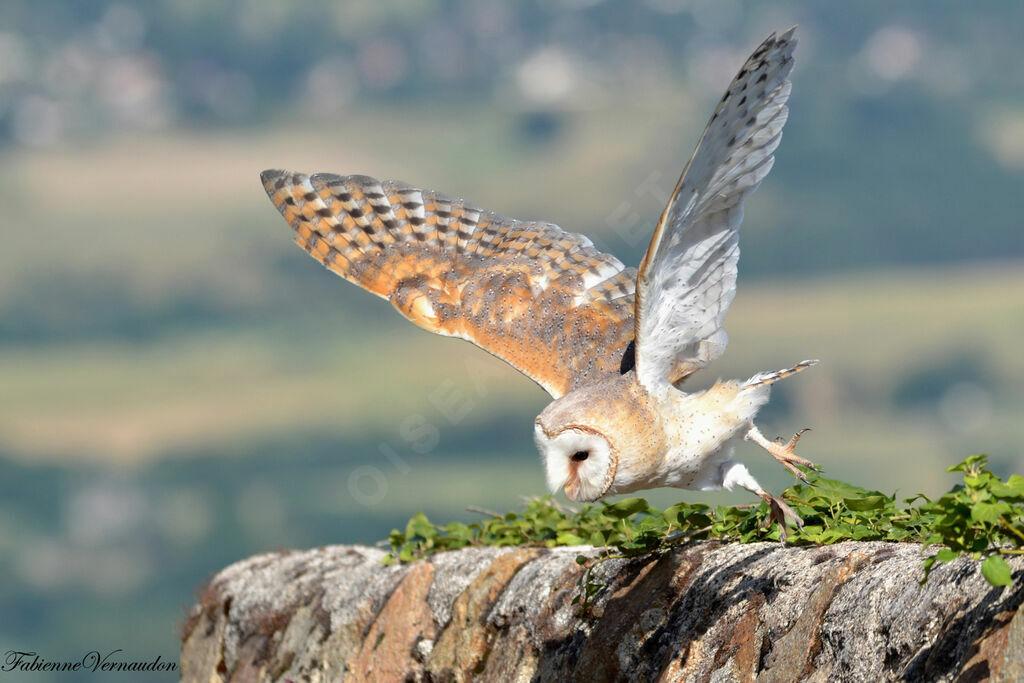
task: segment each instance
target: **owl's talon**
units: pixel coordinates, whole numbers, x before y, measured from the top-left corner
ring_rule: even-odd
[[[784,543],[787,540],[788,536],[786,523],[787,519],[792,520],[796,527],[802,532],[804,528],[802,518],[780,498],[776,497],[765,492],[760,496],[769,505],[770,515],[763,527],[769,526],[773,523],[778,523],[779,527],[780,542]]]
[[[756,427],[751,424],[745,438],[753,441],[763,448],[804,484],[812,485],[805,473],[798,469],[797,465],[807,468],[815,472],[821,472],[820,468],[812,462],[795,454],[795,449],[797,444],[806,432],[811,431],[810,428],[804,428],[795,433],[788,443],[783,444],[781,440],[773,441],[766,439]]]

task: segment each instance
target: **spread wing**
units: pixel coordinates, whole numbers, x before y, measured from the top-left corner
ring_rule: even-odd
[[[679,381],[721,355],[727,340],[722,324],[735,293],[738,256],[738,232],[743,213],[743,199],[754,191],[771,169],[788,111],[785,105],[792,87],[788,79],[793,63],[794,27],[776,39],[774,33],[762,43],[747,61],[719,103],[668,203],[639,269],[636,296],[636,364],[639,381],[646,386]]]
[[[509,219],[459,200],[394,181],[380,181],[365,176],[311,175],[270,169],[261,175],[266,192],[296,233],[295,241],[330,270],[392,303],[405,316],[425,330],[470,341],[526,374],[556,398],[602,374],[617,373],[633,334],[635,269],[626,269],[618,259],[595,249],[587,237],[563,231],[556,225]]]

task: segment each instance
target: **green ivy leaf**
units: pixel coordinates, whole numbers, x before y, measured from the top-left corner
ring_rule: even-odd
[[[627,498],[605,507],[604,512],[608,516],[619,519],[625,518],[640,512],[647,512],[650,508],[648,503],[644,498],[635,497],[633,498]]]
[[[876,540],[880,535],[878,531],[865,525],[857,525],[853,527],[852,536],[854,540]]]
[[[407,538],[418,536],[427,539],[431,537],[437,533],[434,527],[429,521],[425,514],[418,513],[411,518],[407,524],[405,534]]]
[[[868,511],[881,509],[885,507],[887,503],[891,502],[891,499],[883,495],[870,495],[858,498],[844,498],[844,502],[848,509],[855,511]]]
[[[1014,477],[1020,478],[1020,485],[1024,485],[1024,479],[1018,475],[1012,475],[1009,481],[1005,483],[998,481],[994,482],[989,486],[989,490],[993,496],[999,499],[1015,501],[1024,499],[1024,490],[1018,487],[1018,483],[1013,481]]]
[[[995,503],[978,502],[972,506],[970,515],[972,520],[978,522],[982,522],[991,524],[998,523],[1002,515],[1009,513],[1011,509],[1009,505],[1003,502]]]
[[[971,469],[984,467],[987,463],[987,455],[972,455],[960,463],[947,468],[946,472],[966,472]]]
[[[1004,559],[999,555],[993,555],[988,557],[983,561],[981,569],[982,573],[991,585],[996,586],[1002,586],[1009,585],[1012,581],[1011,572],[1010,568]]]
[[[577,535],[567,532],[562,532],[557,535],[555,539],[558,545],[572,546],[584,544],[584,539]]]

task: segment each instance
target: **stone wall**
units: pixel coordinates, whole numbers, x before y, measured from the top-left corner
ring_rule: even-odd
[[[918,545],[850,542],[826,547],[790,548],[767,543],[746,545],[701,542],[655,557],[605,561],[593,571],[593,580],[602,587],[585,613],[572,603],[582,569],[575,561],[580,553],[596,557],[594,548],[475,548],[441,554],[407,566],[381,566],[382,551],[361,546],[336,546],[307,551],[256,556],[226,568],[212,580],[185,625],[181,666],[185,680],[207,681],[602,680],[734,681],[1024,680],[1024,619],[1016,610],[1024,598],[1024,557],[1012,560],[1016,585],[995,589],[985,582],[976,563],[966,558],[937,568],[926,585],[920,587],[922,550]]]

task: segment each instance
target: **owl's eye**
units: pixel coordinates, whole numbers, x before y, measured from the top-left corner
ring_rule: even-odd
[[[589,456],[589,451],[576,451],[571,457],[571,459],[578,462],[587,460]]]

